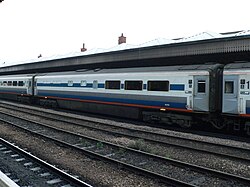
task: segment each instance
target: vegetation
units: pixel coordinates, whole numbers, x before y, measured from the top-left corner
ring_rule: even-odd
[[[98,142],[96,145],[97,149],[102,149],[104,146],[102,142]]]

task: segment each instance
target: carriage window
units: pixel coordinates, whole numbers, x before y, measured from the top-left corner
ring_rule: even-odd
[[[7,86],[7,81],[3,81],[3,86]]]
[[[13,81],[13,86],[17,86],[17,81]]]
[[[12,81],[8,81],[7,84],[8,86],[12,86]]]
[[[228,94],[232,93],[230,94],[234,93],[234,82],[232,81],[225,81],[225,88],[224,93],[228,93]]]
[[[241,79],[240,82],[240,89],[245,89],[245,83],[246,83],[245,79]],[[248,83],[249,85],[249,82]],[[248,85],[248,87],[249,87],[249,86]]]
[[[68,86],[73,86],[73,81],[71,80],[68,81]]]
[[[198,91],[196,92],[201,93],[205,93],[206,91],[206,81],[204,80],[198,80]]]
[[[125,90],[142,90],[143,81],[125,81]]]
[[[146,90],[151,91],[169,91],[169,81],[148,81],[148,89]]]
[[[87,86],[87,81],[85,80],[81,80],[80,85],[81,86]]]
[[[241,79],[240,82],[240,84],[245,84],[245,79]]]
[[[24,86],[24,82],[22,81],[18,81],[18,86]]]
[[[105,81],[105,89],[120,89],[121,81]]]
[[[189,81],[188,79],[189,88],[192,88],[192,82],[194,82],[190,79]]]
[[[99,81],[95,80],[93,82],[93,88],[96,89],[98,88],[98,82]]]

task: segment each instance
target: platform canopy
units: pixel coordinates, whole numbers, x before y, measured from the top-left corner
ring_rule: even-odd
[[[43,57],[19,62],[2,62],[0,65],[0,74],[27,73],[47,72],[58,71],[64,71],[82,69],[109,68],[122,67],[134,67],[157,66],[178,65],[212,63],[230,63],[238,61],[250,61],[250,30],[245,31],[241,31],[224,33],[204,32],[188,37],[173,39],[158,38],[141,44],[135,45],[125,43],[106,49],[99,49],[99,48],[88,50],[84,52],[74,52],[66,54],[47,57]]]

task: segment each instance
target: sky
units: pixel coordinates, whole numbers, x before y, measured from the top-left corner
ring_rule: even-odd
[[[50,0],[4,0],[0,5],[0,63],[16,60],[18,61],[37,58],[40,53],[44,57],[51,56],[57,54],[66,54],[72,52],[79,52],[83,42],[88,50],[95,48],[110,48],[116,46],[118,42],[118,37],[123,33],[127,38],[127,43],[136,45],[144,43],[157,38],[162,38],[171,39],[183,37],[188,37],[206,31],[212,31],[218,33],[245,30],[250,30],[250,16],[249,12],[250,0],[153,0]]]

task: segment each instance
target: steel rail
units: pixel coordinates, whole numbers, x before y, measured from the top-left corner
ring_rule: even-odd
[[[119,132],[107,130],[103,128],[94,127],[92,126],[71,121],[65,120],[63,118],[75,119],[75,118],[68,116],[64,116],[60,114],[51,113],[46,111],[36,111],[51,115],[56,115],[62,117],[60,118],[55,118],[47,116],[41,114],[37,114],[31,113],[35,115],[49,119],[55,120],[61,122],[67,123],[84,127],[94,130],[104,131],[102,132],[116,134],[120,136],[124,136],[132,138],[141,139],[154,143],[186,149],[203,153],[226,157],[230,159],[234,159],[240,161],[250,162],[250,158],[247,158],[231,154],[227,154],[219,152],[216,152],[217,149],[210,150],[206,149],[201,149],[182,144],[172,143],[166,141],[162,141],[151,138],[150,139],[151,135],[166,138],[177,139],[175,140],[191,141],[199,144],[211,146],[215,146],[218,148],[235,149],[235,151],[246,152],[250,154],[250,149],[233,146],[226,145],[203,141],[195,140],[188,138],[174,136],[157,133],[153,132],[149,132],[144,130],[131,129],[124,127],[119,127],[114,125],[103,123],[98,122],[99,124],[118,129],[122,129],[127,131],[139,133],[145,133],[145,134],[142,138],[142,136]],[[98,123],[90,120],[81,119],[78,119],[76,120],[81,120],[93,123]],[[23,111],[15,108],[14,109],[27,114],[31,114],[29,112]],[[28,110],[32,110],[31,109],[24,107],[22,107]],[[10,108],[6,106],[5,106],[3,107]]]
[[[52,172],[57,175],[62,177],[63,179],[64,180],[75,186],[84,187],[91,187],[93,186],[89,184],[80,180],[61,170],[39,158],[24,150],[13,144],[2,138],[0,138],[0,142],[1,142],[8,147],[9,147],[16,152],[20,154],[26,156],[24,157],[28,158],[38,164]]]
[[[131,171],[142,174],[142,175],[155,179],[157,179],[165,183],[176,186],[181,186],[179,187],[186,186],[193,187],[196,185],[189,184],[185,182],[174,179],[163,175],[134,166],[130,164],[125,163],[111,158],[109,158],[100,154],[92,152],[93,151],[86,150],[75,145],[70,144],[64,141],[42,134],[43,133],[33,131],[21,126],[16,124],[0,118],[0,121],[9,124],[13,126],[21,129],[29,133],[35,134],[43,138],[45,138],[53,141],[63,146],[65,146],[72,149],[75,149],[84,153],[84,154],[96,159],[101,160],[107,161],[108,162],[114,164],[120,168],[125,168]],[[34,123],[41,125],[40,124],[36,122],[31,122]],[[99,139],[98,142],[100,142]]]
[[[98,142],[102,142],[102,143],[110,146],[119,148],[146,155],[149,157],[156,159],[163,160],[167,162],[169,162],[176,165],[184,167],[188,167],[196,171],[198,171],[204,173],[210,173],[210,174],[218,176],[222,178],[231,179],[242,182],[248,184],[250,183],[250,179],[227,173],[211,169],[195,165],[186,163],[181,161],[173,160],[175,159],[166,158],[159,156],[154,155],[140,151],[129,148],[123,146],[119,146],[108,142],[86,136],[81,135],[77,133],[73,133],[68,131],[62,130],[58,128],[52,127],[50,125],[46,125],[32,120],[28,120],[23,118],[14,116],[6,113],[5,115],[12,116],[10,117],[21,119],[26,121],[32,123],[39,125],[45,126],[45,127],[59,131],[77,136],[80,136],[78,137],[83,138]],[[60,143],[68,143],[58,140],[56,140]],[[16,126],[15,124],[7,121],[4,122],[9,123]],[[121,162],[118,164],[122,164],[128,165],[125,163]],[[98,154],[98,157],[104,157],[102,156]],[[24,129],[29,131],[29,130],[25,128]],[[18,125],[20,128],[24,128],[22,127],[21,127]],[[31,131],[30,132],[34,133],[35,132]],[[37,134],[43,135],[39,133],[37,133]],[[44,137],[51,138],[46,136]],[[93,153],[94,152],[90,153],[93,154]],[[166,179],[169,180],[169,178]],[[109,157],[108,160],[110,159]]]

